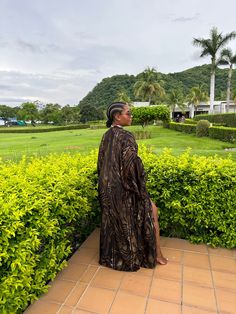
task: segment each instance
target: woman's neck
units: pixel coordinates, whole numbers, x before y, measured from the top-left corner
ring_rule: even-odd
[[[117,127],[122,128],[122,126],[118,124],[114,123],[110,126],[113,127]]]

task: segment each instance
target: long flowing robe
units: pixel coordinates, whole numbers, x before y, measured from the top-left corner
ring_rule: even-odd
[[[137,156],[138,148],[133,135],[129,132],[118,126],[113,126],[104,135],[100,144],[98,160],[99,188],[99,197],[102,213],[100,239],[100,255],[99,264],[118,270],[127,271],[136,271],[141,267],[150,268],[154,268],[156,264],[156,240],[150,198],[146,189],[144,168],[141,159]]]

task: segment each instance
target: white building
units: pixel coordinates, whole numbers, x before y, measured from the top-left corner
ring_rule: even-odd
[[[186,106],[185,111],[186,116],[190,117],[191,118],[196,115],[199,114],[209,114],[210,112],[210,103],[207,103],[203,102],[198,105],[196,109],[195,110],[194,105],[192,105]],[[227,102],[225,101],[214,101],[213,110],[214,114],[226,113],[226,106]],[[236,113],[236,103],[231,102],[229,106],[229,113]],[[178,114],[182,114],[181,108],[180,110],[177,105],[174,112],[174,116],[176,116]]]
[[[135,107],[145,107],[149,106],[149,102],[132,102],[132,105]]]

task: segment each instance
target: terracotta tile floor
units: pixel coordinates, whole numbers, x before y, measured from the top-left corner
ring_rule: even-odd
[[[34,302],[24,313],[29,314],[84,314],[88,313],[133,314],[214,314],[236,314],[236,250],[218,249],[209,248],[205,245],[194,245],[185,240],[161,237],[161,244],[164,255],[169,258],[169,263],[165,266],[157,266],[155,270],[141,269],[137,272],[131,273],[115,271],[98,265],[99,233],[99,229],[96,229],[69,260],[67,268],[61,271],[52,283],[48,293],[42,296],[39,300]]]

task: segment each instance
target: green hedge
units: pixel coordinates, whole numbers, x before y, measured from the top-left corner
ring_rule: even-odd
[[[186,118],[184,123],[188,124],[192,124],[196,125],[197,123],[198,122],[194,120],[189,118]]]
[[[38,127],[32,128],[33,127],[27,128],[23,128],[19,127],[17,128],[5,127],[0,129],[0,133],[35,133],[48,132],[61,131],[68,130],[81,129],[85,129],[90,127],[90,125],[83,124],[79,125],[80,124],[76,125],[60,126],[55,127],[53,126],[46,128],[36,128]]]
[[[0,163],[0,231],[0,275],[0,314],[21,313],[25,307],[47,289],[46,283],[54,278],[58,272],[65,266],[65,261],[83,239],[94,229],[96,221],[95,217],[97,205],[96,200],[97,193],[96,186],[96,158],[94,154],[86,157],[80,155],[72,156],[66,155],[52,156],[28,160],[23,159],[20,163]]]
[[[142,147],[141,152],[141,156],[148,174],[148,189],[152,198],[156,203],[160,210],[160,228],[162,235],[180,237],[198,243],[205,243],[214,246],[220,246],[230,248],[236,247],[236,163],[230,159],[222,159],[218,157],[192,156],[187,152],[178,157],[172,155],[170,150],[165,150],[163,154],[158,156],[149,152],[146,148]]]
[[[236,127],[236,113],[226,113],[224,114],[202,114],[198,115],[193,118],[195,121],[204,120],[208,120],[209,122],[218,124],[227,126],[228,127]]]
[[[77,248],[82,238],[94,228],[99,218],[99,210],[97,198],[97,180],[96,167],[97,153],[95,152],[86,157],[79,155],[52,155],[42,158],[23,159],[18,163],[0,163],[0,177],[5,179],[0,180],[0,244],[1,248],[0,257],[0,313],[5,314],[21,313],[27,305],[47,290],[47,282],[55,277],[58,271],[62,269],[73,250]],[[187,152],[178,157],[174,156],[167,150],[157,156],[143,146],[140,146],[140,155],[144,163],[148,176],[147,184],[150,195],[159,207],[161,234],[167,236],[175,236],[195,242],[230,248],[236,247],[236,163],[229,159],[221,159],[217,157],[208,157],[192,156]]]
[[[190,134],[194,133],[195,135],[196,133],[196,124],[190,124],[182,123],[170,122],[169,124],[169,128],[174,130],[184,132]]]
[[[236,128],[223,127],[217,127],[213,126],[208,129],[209,135],[209,137],[216,139],[233,143],[236,143]]]
[[[155,120],[160,120],[164,122],[168,122],[170,119],[170,115],[169,108],[165,105],[160,105],[156,106],[138,107],[132,107],[133,123],[135,125],[140,124],[145,127],[149,123]]]

